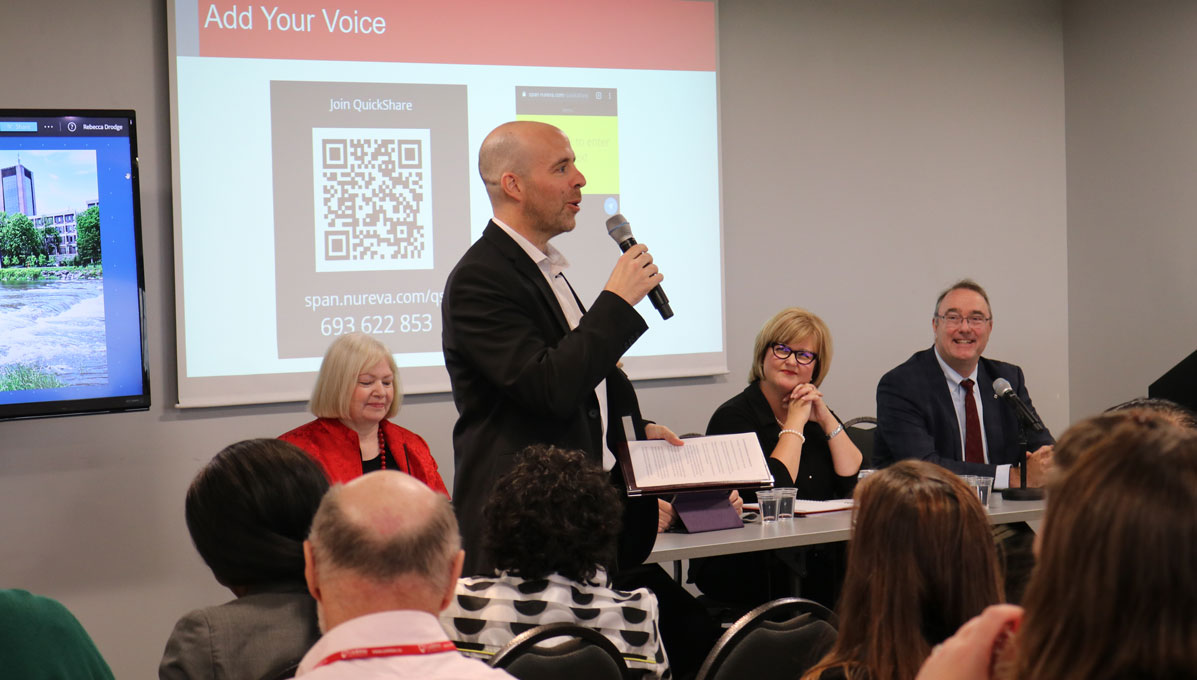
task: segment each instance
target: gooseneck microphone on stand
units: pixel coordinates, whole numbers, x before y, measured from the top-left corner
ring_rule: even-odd
[[[1044,497],[1043,489],[1037,488],[1026,488],[1027,468],[1026,452],[1027,444],[1027,432],[1041,432],[1047,430],[1039,418],[1019,397],[1007,379],[999,378],[992,383],[996,398],[1001,398],[1011,405],[1017,416],[1019,423],[1019,434],[1018,443],[1019,451],[1020,483],[1018,488],[1007,488],[1002,491],[1003,498],[1010,500],[1038,500]]]
[[[618,213],[607,219],[606,224],[608,233],[624,252],[638,243],[633,236],[628,220],[622,214]],[[670,319],[674,314],[669,304],[669,300],[659,284],[648,293],[648,297],[663,319]]]

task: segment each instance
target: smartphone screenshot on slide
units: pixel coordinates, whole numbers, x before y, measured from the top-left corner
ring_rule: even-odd
[[[618,96],[616,88],[516,86],[516,119],[540,121],[559,127],[568,136],[577,159],[575,163],[586,179],[586,185],[582,189],[583,199],[573,233],[554,239],[553,244],[563,251],[570,263],[567,275],[571,282],[589,280],[605,281],[620,252],[607,234],[605,221],[620,210],[620,174]],[[599,291],[574,289],[587,307]]]

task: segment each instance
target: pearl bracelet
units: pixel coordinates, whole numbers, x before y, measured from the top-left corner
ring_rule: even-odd
[[[804,443],[807,439],[802,432],[792,429],[785,428],[780,430],[780,434],[778,435],[790,434],[798,436]]]

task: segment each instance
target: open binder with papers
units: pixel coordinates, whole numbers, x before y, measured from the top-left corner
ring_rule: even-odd
[[[692,533],[742,527],[742,520],[727,498],[732,489],[773,487],[773,480],[755,434],[747,433],[688,438],[683,446],[674,446],[662,440],[632,441],[617,449],[616,456],[622,469],[630,496],[676,494],[672,499],[673,507],[686,530]]]
[[[674,446],[663,440],[631,441],[615,453],[622,468],[630,496],[651,495],[693,491],[707,491],[773,487],[773,479],[756,436],[750,433],[687,438],[684,446]]]

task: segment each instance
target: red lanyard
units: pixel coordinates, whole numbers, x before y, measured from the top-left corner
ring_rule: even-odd
[[[447,640],[438,642],[391,646],[358,648],[341,651],[328,656],[312,668],[316,668],[339,661],[359,659],[413,655],[423,655],[447,652],[458,650],[453,642]]]

